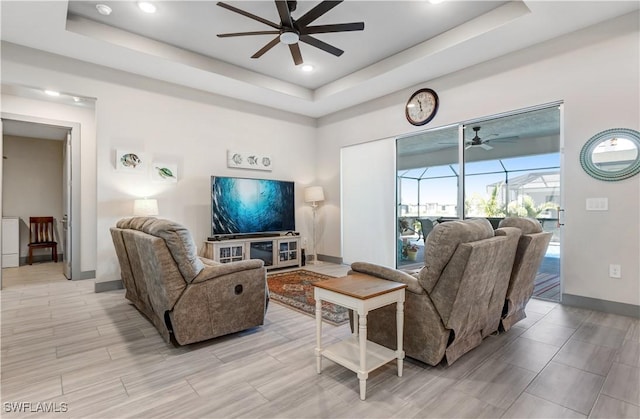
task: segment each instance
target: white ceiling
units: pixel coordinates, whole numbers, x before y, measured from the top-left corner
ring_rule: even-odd
[[[272,39],[273,34],[219,39],[216,33],[269,30],[268,26],[217,6],[214,1],[157,1],[158,12],[152,16],[141,13],[132,1],[104,0],[114,11],[107,19],[94,12],[97,1],[1,1],[1,40],[205,91],[314,117],[319,117],[419,84],[427,85],[431,79],[636,10],[640,3],[636,1],[492,1],[449,1],[435,5],[425,1],[345,1],[314,22],[318,24],[365,22],[365,31],[316,35],[317,38],[343,49],[345,53],[339,58],[302,43],[301,50],[305,62],[315,65],[315,72],[305,73],[295,66],[285,45],[279,44],[259,59],[250,59],[251,55]],[[226,1],[236,7],[279,24],[276,8],[272,1]],[[292,17],[298,18],[319,1],[300,1]]]
[[[262,74],[310,89],[315,89],[355,72],[477,17],[507,2],[506,1],[466,2],[455,2],[445,7],[437,7],[427,2],[376,1],[358,2],[343,2],[312,23],[316,25],[365,21],[365,31],[314,35],[318,38],[345,51],[340,58],[303,43],[299,44],[305,63],[313,64],[317,70],[312,74],[305,73],[294,64],[287,46],[281,43],[258,59],[250,59],[252,55],[275,37],[275,35],[260,35],[247,37],[219,38],[215,35],[221,33],[273,30],[271,27],[218,6],[215,1],[169,1],[160,3],[156,15],[143,14],[133,2],[110,2],[114,12],[108,16],[98,14],[95,6],[98,1],[74,1],[69,4],[70,19],[80,21],[79,17],[89,19]],[[274,1],[225,1],[229,4],[275,23],[280,22]],[[321,1],[300,1],[292,15],[294,19],[299,18]],[[392,27],[400,29],[391,34]]]

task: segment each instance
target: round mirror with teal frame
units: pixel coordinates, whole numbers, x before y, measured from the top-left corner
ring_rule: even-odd
[[[621,128],[616,128],[603,131],[590,138],[583,147],[580,154],[580,162],[583,168],[590,176],[603,181],[617,181],[629,178],[640,173],[640,132],[631,129]]]

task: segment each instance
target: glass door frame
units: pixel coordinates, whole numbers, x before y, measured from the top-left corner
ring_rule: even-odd
[[[465,206],[466,188],[465,165],[465,144],[464,133],[465,127],[482,124],[494,120],[556,107],[559,112],[559,175],[560,183],[558,216],[559,251],[562,256],[563,242],[563,236],[562,232],[564,199],[564,173],[565,169],[564,158],[564,101],[556,101],[511,111],[472,119],[461,122],[410,133],[396,137],[396,159],[399,160],[398,151],[398,141],[409,138],[445,129],[450,129],[457,126],[458,130],[457,154],[458,158],[458,176],[457,207],[456,211],[458,218],[463,219],[467,216]],[[396,196],[396,224],[399,224],[400,211],[400,178],[398,177],[396,183],[397,187]],[[559,264],[560,290],[559,298],[561,302],[564,289],[562,259],[560,258]],[[420,182],[418,182],[418,197],[420,194]],[[396,267],[400,262],[396,257]],[[418,209],[422,203],[418,200]],[[397,241],[401,238],[398,232]]]

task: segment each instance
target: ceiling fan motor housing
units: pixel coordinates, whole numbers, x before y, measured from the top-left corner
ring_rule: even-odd
[[[472,128],[475,132],[475,136],[471,141],[472,145],[478,145],[482,144],[482,141],[480,137],[479,136],[479,131],[481,128],[480,126],[476,126]]]

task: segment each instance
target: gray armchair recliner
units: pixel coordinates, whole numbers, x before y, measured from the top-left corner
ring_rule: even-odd
[[[126,290],[125,296],[144,314],[148,317],[167,342],[173,337],[178,344],[183,345],[252,328],[263,324],[268,300],[268,292],[265,269],[261,260],[249,260],[224,264],[198,257],[195,244],[188,230],[178,223],[151,217],[134,217],[121,220],[110,229],[120,266],[122,279]]]
[[[520,237],[514,263],[503,309],[503,313],[501,321],[501,329],[507,331],[517,322],[526,317],[525,310],[526,305],[533,293],[537,273],[552,237],[552,232],[544,232],[539,221],[531,218],[515,217],[508,217],[501,221],[500,227],[514,227],[520,229],[522,233]]]
[[[407,284],[404,327],[404,348],[406,355],[432,365],[436,365],[446,358],[447,363],[451,364],[468,351],[480,345],[484,336],[498,328],[520,233],[517,228],[505,228],[496,234],[487,219],[473,219],[437,224],[427,238],[425,248],[425,267],[415,276],[394,269],[357,261],[351,265],[351,270]],[[396,349],[396,336],[395,305],[390,305],[370,312],[368,316],[368,339],[389,348]]]

